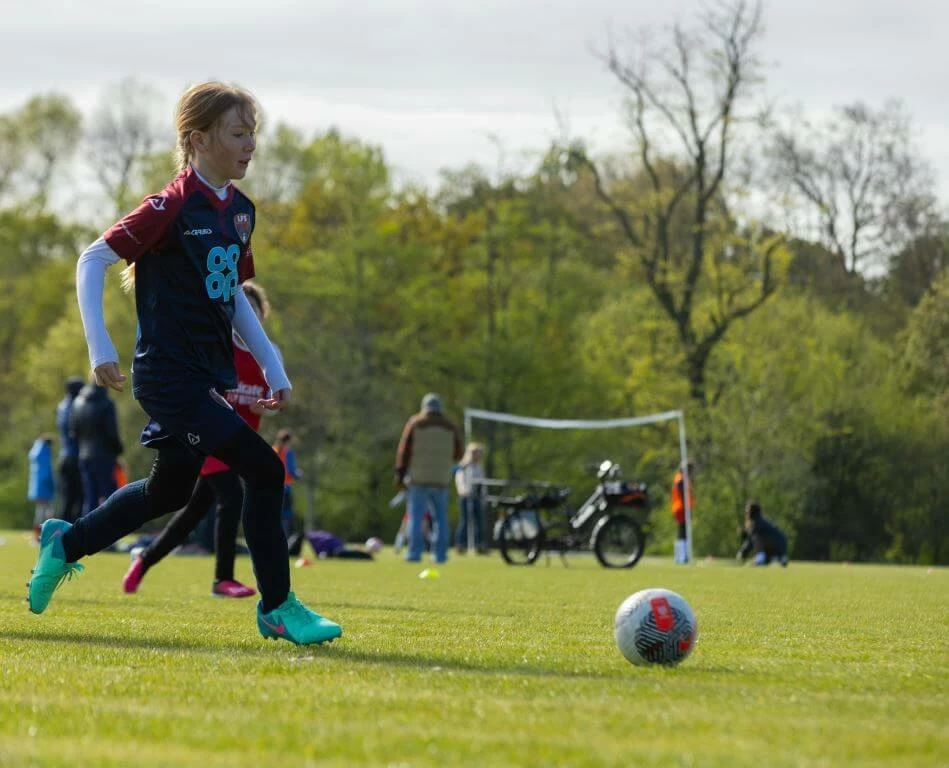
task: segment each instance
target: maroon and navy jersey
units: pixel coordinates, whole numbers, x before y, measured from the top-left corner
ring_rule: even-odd
[[[235,343],[234,350],[234,362],[237,375],[237,384],[235,388],[225,392],[224,396],[227,401],[252,429],[259,431],[261,415],[250,410],[250,406],[267,397],[270,390],[259,365],[249,350]],[[202,476],[228,471],[230,467],[213,456],[207,456],[201,471]]]
[[[254,204],[231,184],[225,198],[221,201],[190,167],[180,173],[161,193],[144,199],[143,203],[107,231],[103,238],[118,256],[136,265],[135,286],[139,330],[133,365],[133,393],[137,396],[157,393],[170,386],[185,382],[225,389],[236,387],[232,327],[235,295],[241,283],[254,276],[251,237],[255,221]]]

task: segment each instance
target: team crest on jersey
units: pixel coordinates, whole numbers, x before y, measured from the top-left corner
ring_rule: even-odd
[[[238,235],[242,242],[242,243],[246,244],[250,236],[252,227],[251,218],[250,213],[239,213],[234,216],[234,224]]]

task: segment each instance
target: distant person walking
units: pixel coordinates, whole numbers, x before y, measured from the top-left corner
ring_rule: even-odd
[[[690,516],[694,516],[695,508],[695,502],[692,489],[694,469],[692,462],[685,465],[686,472],[684,474],[682,466],[675,474],[671,492],[671,499],[672,513],[677,525],[677,537],[674,544],[674,562],[678,564],[685,564],[689,562],[689,553],[687,535],[686,510],[686,493],[688,497],[688,504]],[[686,489],[685,474],[688,474],[688,488]]]
[[[79,467],[83,489],[83,515],[87,514],[117,490],[114,468],[118,457],[124,450],[119,436],[115,406],[110,397],[106,388],[95,383],[90,383],[83,387],[73,404],[69,420],[71,436],[75,439],[78,446]]]
[[[69,377],[65,383],[65,395],[58,405],[56,412],[56,421],[60,442],[58,465],[59,492],[60,498],[59,518],[71,522],[78,518],[82,511],[83,503],[83,489],[81,473],[79,467],[78,443],[70,431],[70,418],[74,402],[85,382],[79,377]]]
[[[406,557],[407,562],[420,562],[424,548],[423,521],[426,508],[431,507],[436,531],[433,559],[436,563],[446,562],[449,536],[447,518],[448,492],[452,467],[462,456],[462,443],[457,427],[443,415],[441,399],[436,393],[428,393],[422,399],[420,412],[410,417],[404,427],[397,451],[395,466],[396,482],[399,488],[404,488],[408,476],[408,532],[409,544]]]
[[[45,521],[54,517],[55,486],[53,472],[53,461],[52,436],[43,434],[34,441],[28,455],[29,465],[28,500],[35,504],[34,523],[33,527],[35,540],[39,541],[41,527]]]

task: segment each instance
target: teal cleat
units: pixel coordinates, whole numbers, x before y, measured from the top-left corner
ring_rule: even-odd
[[[261,612],[261,601],[257,606],[257,622],[259,631],[265,639],[283,639],[298,645],[320,644],[339,638],[343,632],[339,625],[317,614],[306,607],[290,592],[286,600],[274,610],[265,614]]]
[[[72,524],[55,518],[45,521],[41,530],[39,556],[28,586],[28,598],[30,611],[36,614],[42,613],[48,605],[54,593],[64,580],[71,580],[73,574],[84,571],[84,566],[78,563],[66,563],[61,539],[63,534],[72,528]]]

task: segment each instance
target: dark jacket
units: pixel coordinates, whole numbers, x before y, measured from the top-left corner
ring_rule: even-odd
[[[118,432],[116,413],[114,404],[108,396],[106,388],[90,384],[84,387],[74,401],[69,418],[70,433],[78,445],[78,455],[80,460],[109,458],[114,459],[124,451]]]
[[[70,428],[70,417],[75,400],[75,396],[67,394],[60,402],[57,407],[56,416],[57,430],[60,437],[60,459],[74,459],[78,458],[78,447],[75,439],[72,435]]]

